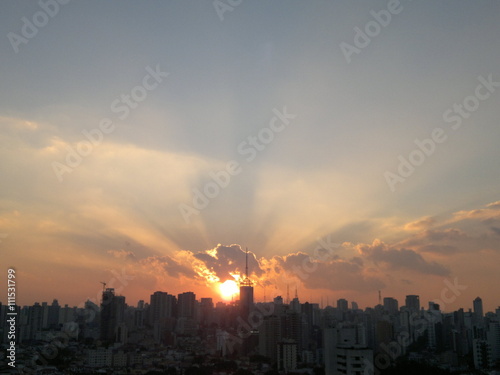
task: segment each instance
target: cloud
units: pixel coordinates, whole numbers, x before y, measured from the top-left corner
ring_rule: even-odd
[[[434,218],[429,216],[425,217],[417,220],[406,224],[404,227],[405,230],[420,230],[428,228],[434,224],[436,222]]]
[[[252,252],[248,252],[249,276],[259,287],[272,286],[283,291],[290,283],[298,284],[309,290],[347,291],[367,293],[382,289],[386,286],[386,267],[391,270],[413,271],[418,274],[445,276],[449,274],[449,270],[444,266],[436,262],[428,261],[415,251],[407,248],[397,248],[376,240],[370,245],[345,243],[342,247],[357,251],[356,256],[344,257],[325,251],[318,252],[313,256],[300,251],[281,256],[256,258]],[[155,256],[140,260],[140,264],[156,275],[162,274],[177,278],[181,276],[209,285],[232,278],[237,279],[245,272],[245,251],[237,244],[226,246],[219,244],[214,248],[196,252],[185,250],[174,252],[172,256]],[[454,249],[446,246],[436,247],[426,245],[426,252],[452,253]],[[131,256],[129,251],[107,251],[115,257],[123,258]],[[435,232],[427,233],[430,237],[444,238],[452,232],[441,234]]]
[[[193,257],[201,261],[207,270],[221,280],[232,279],[234,275],[244,274],[245,270],[245,251],[238,245],[224,246],[220,244],[213,249],[212,249],[201,252],[193,253]],[[253,252],[248,251],[248,265],[249,275],[255,275],[259,278],[263,273],[263,271]]]
[[[450,272],[446,267],[436,262],[431,262],[427,261],[418,253],[413,250],[404,248],[395,248],[388,245],[377,239],[371,245],[365,244],[361,244],[357,246],[358,252],[376,264],[383,263],[393,270],[409,270],[420,273],[442,276],[448,275]]]
[[[500,237],[500,228],[492,226],[490,229],[495,233],[493,234],[499,235]]]
[[[402,241],[397,244],[398,246],[411,247],[426,246],[430,245],[434,242],[453,241],[461,241],[465,240],[468,236],[465,232],[459,229],[455,228],[446,228],[448,229],[425,230],[410,237]]]
[[[492,209],[500,209],[500,201],[496,201],[486,205],[487,208]]]
[[[272,259],[275,263],[275,270],[278,269],[282,279],[286,279],[289,283],[294,278],[301,282],[307,289],[326,289],[334,291],[347,291],[370,292],[384,287],[385,285],[381,279],[375,275],[371,275],[364,266],[363,260],[359,257],[355,257],[351,259],[342,259],[337,255],[326,258],[319,259],[315,259],[307,254],[301,252],[297,252],[284,256],[276,256]]]
[[[475,219],[484,222],[488,222],[500,220],[500,201],[496,201],[486,205],[486,208],[475,209],[471,210],[462,210],[454,213],[452,221],[472,220]]]
[[[135,255],[132,251],[118,250],[108,250],[107,253],[118,259],[123,259],[135,261],[136,260],[136,256]]]
[[[191,278],[196,278],[196,273],[191,267],[182,264],[176,260],[169,256],[164,255],[162,256],[152,256],[141,260],[140,264],[151,273],[162,276],[162,274],[177,278],[182,275]]]
[[[458,252],[459,250],[457,247],[449,245],[435,245],[429,244],[431,245],[425,245],[418,248],[419,251],[422,252],[432,253],[439,254],[453,254]]]
[[[467,237],[466,233],[459,229],[453,228],[449,228],[442,230],[428,230],[423,232],[421,237],[424,240],[440,241],[445,240],[459,240],[463,239]]]
[[[178,288],[182,285],[207,286],[244,273],[245,253],[239,245],[208,247],[216,241],[229,244],[235,232],[257,250],[248,254],[249,269],[252,279],[260,286],[285,286],[293,281],[310,290],[349,291],[369,293],[403,277],[416,284],[420,275],[447,275],[448,269],[440,263],[432,262],[430,257],[498,250],[499,225],[493,223],[500,218],[500,200],[474,210],[456,212],[449,222],[439,223],[431,216],[425,216],[403,225],[396,219],[383,217],[361,220],[348,216],[354,207],[334,200],[351,188],[338,175],[319,185],[310,182],[325,178],[325,174],[311,171],[309,177],[269,166],[254,179],[251,172],[238,180],[247,186],[245,178],[266,182],[266,186],[249,186],[248,205],[254,211],[252,216],[239,206],[237,215],[248,216],[248,222],[235,217],[227,189],[189,225],[185,225],[178,211],[178,203],[191,203],[193,187],[202,187],[209,170],[220,170],[225,163],[175,151],[145,149],[132,144],[122,143],[110,135],[60,184],[50,166],[53,161],[65,161],[68,146],[74,147],[82,138],[80,133],[69,135],[46,123],[12,119],[0,119],[6,130],[0,136],[0,154],[7,162],[0,165],[0,171],[4,179],[0,224],[2,233],[8,233],[16,251],[13,263],[22,263],[29,255],[33,276],[38,262],[54,269],[61,267],[82,268],[82,274],[92,272],[100,278],[99,272],[119,264],[137,275],[135,282],[145,288]],[[336,254],[311,260],[308,254],[295,251],[319,246],[315,239],[325,233],[334,233],[335,241],[353,241],[339,248]],[[401,231],[395,235],[402,241],[378,246],[372,239],[393,232],[394,227]],[[339,194],[331,194],[329,186],[335,180]],[[403,271],[391,280],[387,271]],[[291,181],[287,186],[287,194],[283,195],[282,181]],[[228,211],[221,214],[220,207],[227,207]],[[475,226],[485,231],[477,235]],[[369,212],[356,212],[362,218]],[[325,195],[333,199],[325,204]],[[444,228],[451,223],[457,224],[452,228]],[[180,249],[209,249],[201,251]]]
[[[302,284],[305,288],[314,290],[323,289],[334,291],[346,291],[369,292],[383,288],[385,284],[379,276],[370,271],[361,257],[357,256],[347,259],[343,259],[336,254],[329,254],[324,251],[319,251],[316,258],[311,257],[307,254],[302,252],[291,253],[285,256],[263,257],[258,260],[252,252],[248,252],[249,277],[254,281],[255,285],[282,288],[291,283]],[[150,272],[157,276],[166,275],[173,277],[183,276],[208,285],[230,279],[237,279],[245,272],[245,251],[238,245],[224,246],[220,244],[215,248],[197,252],[185,250],[178,251],[172,256],[155,256],[144,259],[138,262]],[[124,257],[126,252],[112,251],[113,256]]]

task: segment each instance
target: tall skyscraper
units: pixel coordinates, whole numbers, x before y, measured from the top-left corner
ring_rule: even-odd
[[[29,322],[28,320],[29,328],[29,339],[36,339],[38,333],[42,330],[43,320],[43,310],[41,305],[37,302],[32,306],[30,307],[29,314]]]
[[[485,325],[482,300],[480,297],[476,297],[473,302],[473,309],[474,311],[472,315],[473,331],[473,337],[476,338],[485,339],[486,334],[485,329],[486,329]]]
[[[178,318],[188,318],[195,319],[195,313],[196,295],[192,292],[185,292],[178,295]]]
[[[281,321],[281,338],[284,339],[292,340],[297,343],[298,349],[300,353],[305,345],[302,339],[303,319],[302,321],[303,315],[299,312],[289,309],[280,317]]]
[[[112,343],[116,342],[116,335],[118,326],[124,322],[125,304],[125,296],[116,296],[114,288],[106,288],[103,292],[101,306],[101,314],[100,339],[105,343]]]
[[[405,303],[407,308],[412,312],[416,312],[420,311],[420,305],[419,296],[417,295],[407,295],[406,298]]]
[[[54,299],[52,303],[48,308],[48,326],[50,329],[54,329],[58,328],[59,322],[59,315],[60,307],[58,303],[57,299]]]
[[[213,318],[214,306],[212,298],[201,298],[200,303],[200,322],[202,326],[206,326],[210,323],[212,322]]]
[[[42,329],[44,329],[44,330],[48,328],[48,310],[49,306],[47,302],[42,302]]]
[[[192,292],[186,292],[178,295],[177,314],[178,318],[176,324],[176,332],[183,335],[194,336],[196,334],[198,327],[199,306],[196,300],[196,295]]]
[[[265,316],[261,325],[259,328],[259,354],[270,358],[272,364],[276,363],[277,359],[277,346],[282,338],[282,334],[281,319],[275,315]]]
[[[174,324],[174,319],[176,308],[176,297],[165,292],[157,291],[150,296],[149,315],[149,322],[153,328],[153,336],[159,343],[165,338],[165,332],[168,328],[172,331]]]
[[[170,318],[174,317],[176,304],[176,300],[175,296],[171,295],[166,292],[157,291],[150,296],[150,306],[149,310],[150,314],[150,321],[153,325],[156,321],[157,322],[165,320],[166,318]]]
[[[473,307],[474,313],[476,317],[477,322],[482,322],[484,315],[483,310],[483,306],[482,299],[479,297],[478,297],[474,299],[473,303]]]
[[[337,309],[344,312],[348,311],[348,302],[347,300],[342,298],[342,299],[337,300]]]
[[[246,250],[245,257],[246,255],[245,278],[240,281],[240,314],[243,320],[247,322],[250,312],[252,311],[254,302],[253,293],[253,282],[249,279],[248,274],[248,250]]]
[[[391,314],[397,314],[398,310],[399,310],[398,305],[398,301],[395,299],[391,297],[384,297],[383,301],[384,309],[390,313]]]

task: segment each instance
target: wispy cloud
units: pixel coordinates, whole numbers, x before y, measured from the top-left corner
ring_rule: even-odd
[[[436,221],[433,217],[428,216],[423,218],[422,218],[412,222],[408,223],[404,226],[404,229],[409,230],[419,230],[426,229],[432,226]]]
[[[132,251],[118,250],[109,250],[106,252],[116,258],[120,259],[124,259],[134,261],[136,260],[136,256],[135,255]]]

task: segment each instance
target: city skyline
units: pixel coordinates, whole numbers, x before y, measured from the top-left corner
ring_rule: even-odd
[[[16,269],[16,300],[21,306],[57,298],[73,306],[98,297],[102,281],[133,302],[161,290],[176,295],[188,289],[199,296],[227,299],[241,280],[248,248],[248,275],[254,283],[253,298],[258,301],[297,291],[301,300],[344,299],[373,307],[380,296],[397,298],[400,306],[406,295],[419,294],[421,301],[446,300],[446,310],[468,305],[480,295],[485,311],[495,311],[500,281],[500,205],[498,101],[500,97],[500,39],[498,35],[500,3],[491,1],[479,5],[463,0],[426,3],[412,1],[338,2],[289,2],[280,0],[265,4],[246,1],[220,8],[220,2],[119,2],[44,0],[36,1],[3,1],[0,14],[0,247],[3,276],[9,267]],[[458,295],[444,294],[450,284],[462,286]]]
[[[297,294],[300,299],[319,304],[335,301],[342,298],[347,298],[350,302],[354,301],[362,307],[375,306],[379,299],[390,297],[402,302],[406,296],[419,291],[412,288],[405,292],[403,288],[398,289],[398,293],[387,294],[385,289],[376,290],[372,287],[372,292],[367,301],[356,298],[360,294],[338,292],[322,293],[308,290],[302,287],[303,282],[316,275],[323,265],[321,261],[327,261],[334,256],[325,249],[317,249],[310,255],[303,253],[292,254],[301,261],[295,261],[286,272],[280,275],[274,274],[271,279],[262,264],[251,251],[244,250],[238,245],[224,246],[220,245],[213,249],[199,254],[195,259],[206,258],[213,263],[216,259],[210,257],[217,253],[223,261],[219,264],[211,263],[213,272],[207,274],[207,267],[198,276],[202,283],[197,285],[199,289],[191,288],[199,296],[212,298],[216,302],[229,302],[240,297],[240,284],[245,281],[247,275],[251,276],[253,287],[253,295],[257,302],[268,302],[279,295],[285,300],[292,300]],[[68,300],[75,306],[83,305],[87,299],[98,304],[103,284],[116,290],[118,295],[125,295],[131,292],[134,301],[145,300],[134,292],[133,284],[137,274],[133,269],[137,263],[133,262],[118,270],[112,270],[108,275],[107,282],[95,280],[93,288],[89,284],[85,285],[85,290],[93,290],[84,301],[75,297],[73,291],[64,294],[71,296]],[[462,282],[459,277],[446,277],[439,279],[438,289],[430,293],[423,293],[419,294],[424,301],[428,302],[445,300],[440,304],[453,309],[462,304],[474,300],[483,290],[474,290]],[[21,301],[21,305],[29,305],[41,299],[27,300],[23,288],[18,286],[16,292],[16,300]],[[163,291],[176,295],[184,291],[182,283],[177,283],[169,289],[163,288],[152,289],[148,292]],[[494,298],[485,298],[485,310],[494,311],[498,306]],[[251,254],[250,261],[254,270],[247,274],[246,263],[247,254]],[[157,264],[152,263],[141,266],[157,269]],[[120,252],[120,257],[133,257],[133,254],[124,254]]]
[[[99,307],[103,303],[102,296],[112,289],[115,296],[125,298],[125,303],[127,306],[137,308],[146,304],[150,305],[151,300],[160,294],[172,296],[177,300],[179,296],[189,293],[193,293],[195,301],[199,303],[205,299],[210,299],[215,305],[219,303],[226,305],[237,305],[241,307],[239,303],[240,299],[240,293],[236,294],[230,299],[226,299],[219,294],[218,299],[207,295],[198,295],[190,291],[183,291],[173,294],[166,290],[151,291],[149,298],[142,298],[131,303],[126,300],[127,296],[121,293],[115,292],[115,288],[109,288],[105,289],[99,289],[100,300],[91,299],[86,299],[77,305],[71,305],[55,297],[45,301],[35,301],[29,304],[17,305],[18,307],[31,306],[35,304],[48,304],[56,302],[61,307],[67,306],[69,308],[84,308],[86,303],[90,301]],[[379,306],[383,307],[391,312],[391,301],[396,301],[395,305],[399,307],[393,311],[399,312],[404,307],[412,310],[414,308],[403,303],[410,297],[421,297],[418,295],[407,295],[401,298],[390,296],[379,297],[383,302],[360,307],[356,300],[348,300],[348,296],[334,300],[326,298],[322,298],[318,301],[311,300],[292,294],[289,296],[276,295],[265,300],[254,299],[251,304],[262,303],[276,303],[277,300],[281,300],[283,304],[288,305],[297,297],[300,303],[308,303],[318,305],[319,309],[324,309],[328,307],[337,308],[341,301],[345,301],[345,309],[363,310]],[[437,300],[437,304],[442,313],[448,313],[462,309],[466,312],[469,311],[477,312],[479,306],[480,315],[483,316],[489,313],[496,313],[500,308],[500,301],[490,303],[493,308],[489,309],[485,307],[483,299],[479,296],[470,301],[470,305],[459,306],[455,308],[447,309],[445,308],[450,305]],[[434,304],[436,300],[432,301],[420,300],[420,308],[416,311],[432,309],[430,304]],[[0,300],[0,304],[6,306],[8,302]],[[352,303],[356,304],[356,308],[353,308]]]
[[[167,367],[176,373],[182,368],[204,366],[208,372],[220,366],[251,369],[259,374],[267,371],[270,367],[287,372],[300,368],[315,369],[328,374],[346,373],[355,375],[393,368],[405,369],[416,365],[440,370],[442,374],[452,371],[485,370],[498,369],[500,362],[500,306],[493,312],[484,313],[482,298],[476,297],[473,301],[473,309],[442,312],[436,303],[429,303],[427,310],[423,306],[419,295],[406,295],[405,306],[398,309],[398,301],[394,298],[378,296],[380,304],[373,308],[359,309],[356,303],[341,299],[337,300],[335,308],[300,302],[296,292],[293,299],[286,304],[280,296],[267,303],[254,303],[252,282],[245,267],[245,276],[240,283],[241,293],[238,304],[214,304],[211,298],[202,298],[198,301],[193,292],[182,292],[177,297],[158,290],[150,295],[150,303],[139,302],[136,307],[126,305],[126,296],[119,296],[103,282],[102,299],[100,305],[88,301],[80,308],[62,307],[57,301],[20,307],[0,305],[0,313],[3,323],[0,327],[0,336],[9,353],[8,362],[2,362],[2,368],[15,367],[18,362],[32,369],[41,368],[40,362],[29,360],[36,358],[46,364],[61,363],[50,370],[62,374],[64,369],[72,371],[76,364],[80,369],[111,368],[118,373],[128,373],[131,368],[150,369]],[[32,349],[16,357],[16,344],[11,341],[14,336],[21,347]],[[459,289],[450,284],[448,291],[457,296]],[[56,349],[50,352],[41,349],[51,345]]]

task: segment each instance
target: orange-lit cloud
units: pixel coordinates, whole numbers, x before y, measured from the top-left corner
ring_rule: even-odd
[[[483,222],[489,222],[500,221],[500,200],[486,205],[486,208],[475,209],[471,210],[464,210],[456,212],[453,217],[452,221],[475,220],[479,220]]]
[[[428,228],[432,226],[436,221],[435,219],[429,216],[422,218],[412,222],[408,223],[404,226],[404,229],[409,230],[420,230]]]
[[[4,262],[18,268],[26,287],[20,295],[22,303],[58,298],[79,304],[82,298],[76,291],[96,299],[101,289],[100,281],[110,282],[122,269],[134,277],[120,292],[132,300],[145,299],[157,289],[175,293],[193,289],[199,296],[219,294],[218,285],[227,280],[237,280],[245,271],[245,247],[249,246],[248,261],[250,277],[254,280],[258,298],[287,294],[287,288],[297,288],[317,299],[322,295],[354,295],[361,301],[380,289],[389,293],[405,293],[404,285],[430,292],[444,278],[457,274],[467,280],[471,287],[494,296],[487,279],[498,280],[492,266],[500,251],[500,205],[498,201],[447,215],[434,212],[430,215],[402,218],[384,212],[375,196],[378,192],[364,189],[360,175],[346,177],[340,172],[327,174],[322,168],[298,174],[292,169],[267,163],[257,170],[248,165],[248,174],[234,181],[234,187],[246,191],[245,200],[233,195],[232,184],[187,226],[178,212],[178,204],[192,199],[192,188],[202,186],[210,172],[224,167],[226,160],[203,158],[196,154],[150,149],[118,141],[111,137],[98,147],[60,184],[51,168],[51,161],[64,159],[67,146],[75,146],[79,138],[71,137],[49,124],[21,119],[1,118],[0,157],[10,162],[1,164],[2,182],[0,233],[8,234],[0,244]],[[343,244],[324,253],[314,251],[322,246],[319,241],[331,236],[331,241]]]

